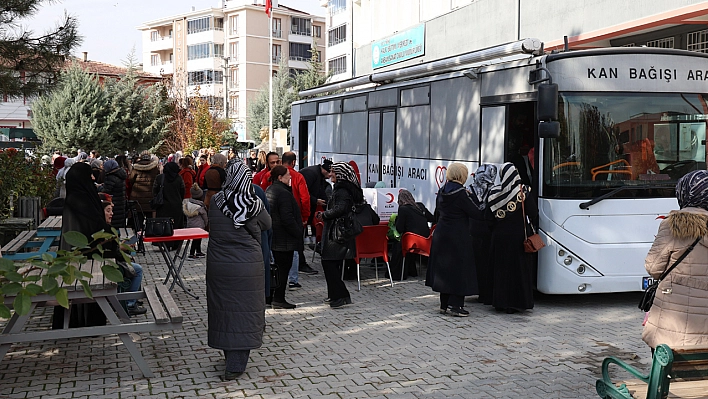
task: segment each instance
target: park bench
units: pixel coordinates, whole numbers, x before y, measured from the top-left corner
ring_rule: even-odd
[[[708,398],[708,346],[691,346],[671,348],[666,344],[656,346],[651,369],[648,375],[644,375],[633,367],[614,357],[609,357],[604,360],[602,366],[602,379],[596,381],[596,390],[600,397],[617,399],[642,398],[650,399],[679,398],[689,399]],[[609,375],[609,367],[612,363],[627,371],[638,379],[613,384]]]
[[[5,257],[8,257],[8,255],[15,255],[21,252],[28,244],[31,241],[36,237],[37,230],[31,230],[27,231],[22,231],[13,239],[0,249],[0,250]]]
[[[117,334],[145,377],[153,377],[151,370],[137,347],[130,334],[152,331],[182,329],[183,316],[168,289],[163,285],[145,285],[142,292],[132,292],[118,293],[118,285],[104,278],[99,262],[90,261],[81,266],[80,270],[91,273],[92,277],[89,283],[93,298],[88,298],[80,284],[76,283],[72,285],[61,284],[67,289],[70,304],[87,303],[97,303],[109,322],[104,326],[69,328],[70,310],[64,310],[63,329],[55,330],[38,330],[25,331],[24,328],[36,307],[57,306],[56,299],[48,295],[38,295],[31,298],[30,312],[22,317],[14,313],[0,335],[0,363],[12,344],[64,339],[75,339],[86,337]],[[129,299],[146,299],[146,303],[154,316],[154,321],[133,322],[121,304],[121,301]],[[12,305],[15,296],[5,295],[5,305]],[[40,275],[45,269],[39,269],[35,272]]]

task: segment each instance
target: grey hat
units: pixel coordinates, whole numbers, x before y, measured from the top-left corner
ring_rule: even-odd
[[[199,187],[197,183],[194,183],[191,188],[190,191],[191,197],[194,199],[201,199],[203,196],[203,190]]]

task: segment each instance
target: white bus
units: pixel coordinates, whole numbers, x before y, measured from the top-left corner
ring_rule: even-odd
[[[365,182],[384,181],[390,187],[405,187],[432,210],[448,163],[464,162],[473,173],[481,163],[518,162],[528,150],[535,165],[529,179],[538,198],[540,233],[549,246],[538,253],[537,288],[543,293],[560,294],[640,291],[648,282],[643,262],[663,217],[678,207],[674,192],[676,180],[689,171],[706,168],[706,121],[708,117],[708,54],[676,50],[644,48],[610,48],[543,54],[542,45],[532,38],[432,63],[379,73],[306,91],[302,95],[320,94],[366,84],[364,88],[295,102],[292,107],[292,144],[307,164],[319,163],[326,157],[338,161],[355,160]],[[552,124],[538,122],[538,82],[550,78],[558,85],[558,95],[552,97],[558,108],[559,134],[554,138]]]

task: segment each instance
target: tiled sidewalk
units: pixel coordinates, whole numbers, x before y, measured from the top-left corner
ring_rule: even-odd
[[[220,380],[224,365],[221,352],[207,347],[205,281],[205,261],[191,261],[185,268],[185,281],[201,298],[195,301],[176,288],[173,294],[185,316],[184,329],[139,335],[138,347],[157,376],[149,380],[144,378],[117,337],[84,338],[14,346],[0,365],[0,398],[267,398],[592,398],[601,360],[610,354],[646,367],[650,352],[640,339],[643,314],[636,307],[638,294],[575,296],[538,296],[534,311],[513,315],[499,313],[475,302],[467,303],[470,318],[455,318],[437,314],[438,297],[420,279],[407,280],[392,287],[383,280],[373,282],[373,269],[363,267],[363,291],[355,292],[356,282],[348,282],[354,305],[335,310],[321,302],[327,291],[319,262],[313,265],[321,274],[299,277],[304,289],[288,292],[285,297],[299,306],[294,310],[268,310],[263,347],[253,351],[246,374],[237,381],[226,383]],[[157,283],[166,272],[158,252],[149,244],[147,254],[136,259],[145,267],[146,282]],[[34,325],[48,326],[49,313],[34,318]]]

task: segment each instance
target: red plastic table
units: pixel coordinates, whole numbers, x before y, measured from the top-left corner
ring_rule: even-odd
[[[184,229],[175,229],[173,236],[159,237],[143,237],[144,242],[151,242],[157,244],[168,268],[168,272],[163,284],[166,285],[171,276],[173,280],[169,290],[170,292],[174,288],[175,284],[179,286],[189,295],[196,299],[200,298],[194,294],[186,287],[180,274],[190,245],[190,242],[195,239],[209,238],[209,233],[201,228],[186,228]],[[171,257],[166,244],[174,241],[179,241],[179,245]],[[176,263],[179,258],[179,264]]]

